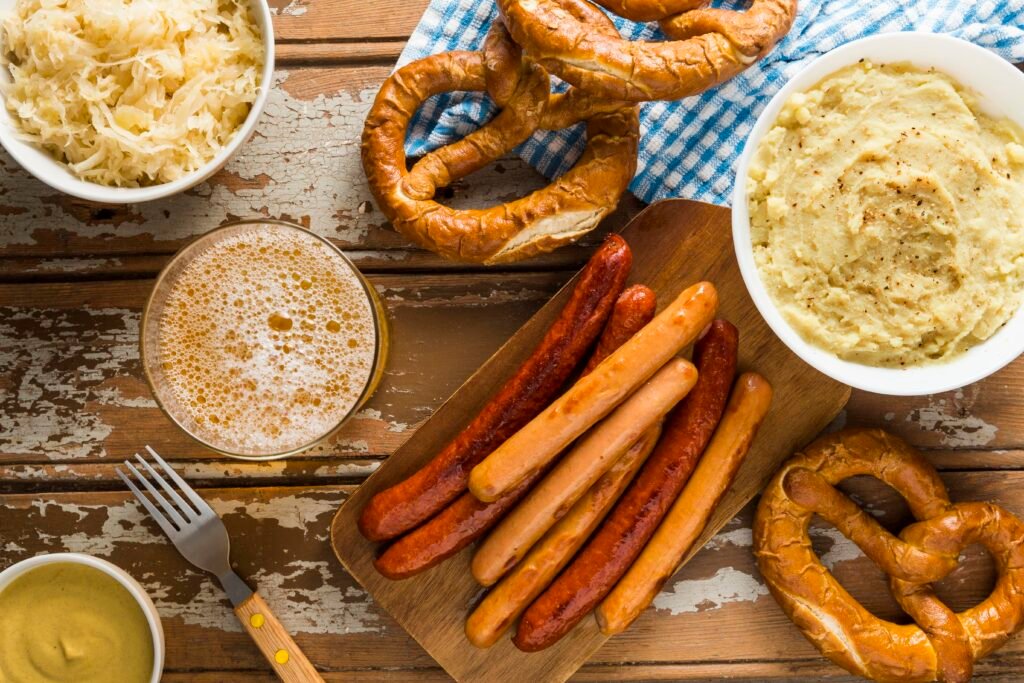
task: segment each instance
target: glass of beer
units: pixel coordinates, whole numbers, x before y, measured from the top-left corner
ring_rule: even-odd
[[[140,338],[143,367],[155,398],[168,417],[203,445],[230,457],[265,460],[288,456],[322,443],[367,401],[383,374],[388,344],[385,313],[374,289],[338,247],[302,227],[280,221],[258,220],[233,223],[214,230],[182,249],[160,273],[144,311]]]

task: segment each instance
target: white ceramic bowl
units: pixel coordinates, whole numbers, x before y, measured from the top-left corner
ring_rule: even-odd
[[[65,563],[82,564],[99,570],[118,581],[136,600],[146,617],[152,637],[154,660],[150,683],[159,683],[162,674],[165,654],[165,639],[159,615],[151,599],[139,583],[125,571],[109,562],[89,555],[77,553],[53,553],[33,557],[17,563],[0,572],[0,592],[16,579],[29,571],[44,565]]]
[[[814,60],[790,80],[772,99],[759,117],[748,139],[738,164],[732,207],[733,235],[736,254],[745,284],[758,310],[772,329],[794,353],[816,369],[838,381],[862,390],[889,395],[924,395],[960,388],[994,373],[1024,352],[1024,308],[1018,310],[1005,326],[987,340],[948,362],[905,368],[881,368],[843,360],[829,352],[804,340],[781,315],[761,280],[752,251],[747,198],[747,179],[749,163],[762,138],[774,123],[784,103],[793,93],[808,90],[828,75],[863,58],[879,63],[908,62],[924,67],[933,67],[952,76],[976,96],[981,107],[992,116],[1011,119],[1024,128],[1024,75],[1008,62],[985,49],[965,41],[947,36],[921,33],[895,33],[869,37],[848,43]]]
[[[141,188],[126,188],[110,187],[79,179],[66,167],[32,144],[18,139],[15,133],[17,125],[4,105],[0,101],[0,143],[20,166],[44,183],[57,190],[82,199],[109,204],[120,204],[144,202],[175,195],[200,183],[219,171],[253,133],[265,105],[272,82],[274,66],[274,41],[272,20],[267,0],[250,0],[256,21],[262,33],[264,56],[264,65],[258,92],[248,116],[226,146],[205,165],[175,181]],[[17,0],[0,0],[0,17],[4,17],[13,11]],[[10,78],[6,68],[0,67],[0,82],[9,82]]]

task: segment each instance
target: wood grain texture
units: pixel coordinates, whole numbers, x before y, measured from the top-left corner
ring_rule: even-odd
[[[201,493],[224,519],[233,540],[233,563],[242,576],[259,587],[285,627],[327,680],[400,681],[448,680],[421,648],[338,566],[327,541],[331,519],[339,503],[354,490],[354,486],[207,488]],[[750,550],[753,508],[750,504],[733,519],[670,581],[649,611],[626,633],[607,642],[574,679],[584,681],[704,680],[737,677],[760,681],[776,677],[800,680],[854,680],[818,656],[778,608],[761,579]],[[226,681],[275,680],[256,648],[238,625],[226,598],[210,576],[190,568],[126,491],[0,495],[0,567],[42,552],[87,551],[114,562],[138,579],[155,601],[168,637],[167,681]],[[904,620],[885,587],[884,576],[853,545],[827,524],[815,523],[811,535],[816,550],[843,584],[874,613],[891,620]],[[991,500],[1024,516],[1024,472],[953,472],[942,475],[954,500]],[[987,595],[994,577],[986,554],[970,549],[959,569],[939,586],[942,597],[960,610]],[[895,532],[911,520],[905,505],[886,486],[860,477],[843,486]],[[1024,663],[1024,637],[1018,635],[994,656],[981,661],[978,678],[1018,675]]]
[[[356,0],[268,0],[274,16],[275,35],[278,40],[293,41],[329,41],[336,42],[351,40],[407,39],[414,28],[427,4],[427,0],[394,0],[384,3],[369,3]]]
[[[386,0],[370,4],[341,0],[272,0],[280,64],[265,117],[239,156],[210,181],[177,198],[128,207],[94,205],[61,196],[23,173],[0,151],[0,282],[22,283],[2,290],[0,313],[0,567],[40,552],[89,551],[123,566],[143,582],[164,617],[169,652],[164,680],[174,683],[268,683],[277,679],[231,615],[230,605],[209,578],[189,568],[120,488],[111,464],[151,436],[212,499],[235,539],[235,564],[246,577],[257,580],[289,630],[329,681],[446,681],[447,676],[336,563],[327,544],[327,527],[338,504],[393,451],[584,262],[605,229],[619,227],[642,207],[634,198],[578,246],[497,271],[447,263],[403,240],[388,228],[369,196],[357,162],[357,142],[364,112],[415,24],[427,0]],[[396,276],[386,288],[405,342],[383,393],[332,448],[283,462],[255,464],[227,461],[195,446],[153,412],[131,349],[137,345],[137,318],[148,282],[180,246],[225,221],[258,215],[296,219],[343,247],[362,269]],[[769,598],[749,554],[749,505],[682,569],[644,617],[623,636],[610,640],[573,678],[580,681],[738,680],[856,681],[816,655]],[[856,392],[836,423],[883,426],[926,448],[957,498],[996,501],[1024,515],[1024,420],[1019,409],[1024,359],[991,378],[959,392],[912,399],[893,399]],[[829,527],[815,527],[814,544],[853,593],[883,617],[901,619],[874,567]],[[452,187],[448,202],[466,206],[505,201],[545,182],[518,159],[506,159]],[[976,669],[977,680],[1017,683],[1024,668],[1024,639],[1018,637]],[[967,602],[980,599],[991,577],[983,556],[970,554],[948,589]],[[883,488],[855,480],[852,491],[897,528],[901,507]],[[461,353],[445,352],[456,341]]]
[[[283,683],[323,683],[323,679],[283,626],[259,592],[253,594],[234,610],[237,617],[245,630],[250,636],[274,671]]]
[[[476,412],[529,353],[570,293],[566,287],[521,329],[345,503],[332,524],[332,544],[346,568],[457,681],[509,680],[516,677],[539,681],[564,681],[605,642],[592,619],[587,619],[559,643],[541,653],[521,653],[506,638],[485,651],[472,647],[462,632],[467,611],[480,592],[468,569],[469,549],[437,567],[413,578],[393,583],[378,574],[371,563],[378,549],[359,535],[354,521],[370,496],[410,474],[437,451]],[[751,498],[783,459],[827,425],[849,398],[849,389],[819,374],[790,353],[765,325],[746,293],[732,252],[728,210],[683,200],[670,200],[652,205],[626,227],[622,233],[634,251],[634,264],[630,279],[653,287],[662,307],[686,287],[699,280],[711,280],[719,290],[721,302],[718,315],[732,321],[740,330],[740,369],[758,370],[775,386],[774,404],[742,469],[697,543],[699,548]]]

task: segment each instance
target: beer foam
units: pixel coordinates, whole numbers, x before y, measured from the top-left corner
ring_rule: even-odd
[[[288,451],[310,443],[328,433],[354,409],[372,378],[378,342],[373,307],[354,269],[316,236],[297,229],[265,225],[215,241],[183,268],[171,286],[159,321],[159,362],[173,400],[165,407],[201,440],[234,453],[265,454]]]

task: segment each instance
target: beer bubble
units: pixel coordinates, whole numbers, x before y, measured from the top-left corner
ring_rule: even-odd
[[[291,319],[279,313],[275,312],[268,317],[268,323],[272,329],[283,332],[292,329],[293,323]]]

